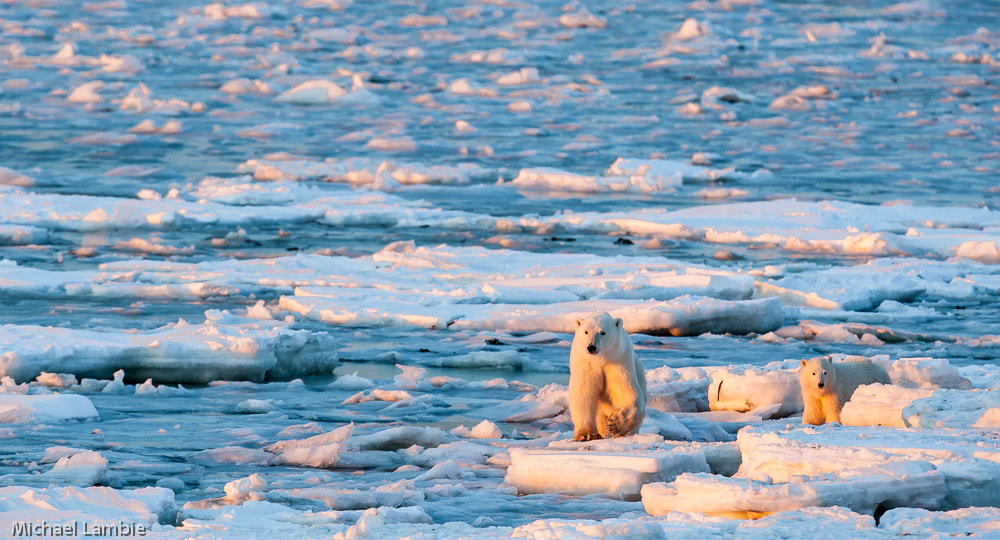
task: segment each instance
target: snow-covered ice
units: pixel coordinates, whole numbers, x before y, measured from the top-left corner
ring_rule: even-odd
[[[538,493],[557,492],[579,495],[598,493],[614,498],[637,500],[642,485],[652,482],[671,481],[681,473],[710,471],[704,453],[681,447],[662,446],[663,438],[652,434],[634,436],[620,440],[615,439],[589,444],[550,443],[545,449],[511,449],[506,480],[521,493]]]
[[[0,377],[0,537],[102,531],[126,537],[541,538],[991,537],[1000,534],[1000,327],[999,34],[989,23],[1000,18],[996,1],[771,3],[749,0],[680,3],[552,2],[366,2],[309,0],[143,3],[3,2],[0,11]],[[568,356],[575,319],[598,311],[622,318],[647,371],[649,411],[637,436],[575,443],[567,404]],[[835,425],[801,424],[800,359],[869,359],[887,371],[893,384],[860,386]]]

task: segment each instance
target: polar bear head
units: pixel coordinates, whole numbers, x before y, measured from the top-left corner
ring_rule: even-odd
[[[800,383],[803,388],[815,388],[822,391],[827,390],[833,387],[833,380],[835,371],[831,359],[826,356],[809,359],[801,359]]]
[[[598,313],[583,319],[576,319],[576,329],[574,339],[574,346],[581,346],[588,353],[592,355],[598,355],[607,350],[617,350],[623,331],[623,320],[619,318],[612,318],[608,313]]]

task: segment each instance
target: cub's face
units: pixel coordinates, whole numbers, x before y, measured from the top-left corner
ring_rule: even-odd
[[[574,339],[574,344],[579,344],[588,353],[594,355],[600,354],[604,350],[610,347],[616,347],[623,323],[622,319],[611,318],[606,312],[583,319],[576,319],[577,326]]]
[[[801,360],[801,364],[800,381],[804,387],[814,387],[820,389],[824,389],[829,382],[830,373],[832,370],[832,365],[829,358],[823,357],[818,358],[806,359]]]

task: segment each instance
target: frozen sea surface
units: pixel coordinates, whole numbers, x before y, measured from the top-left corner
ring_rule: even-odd
[[[139,523],[161,537],[664,537],[874,537],[999,534],[1000,320],[1000,89],[1000,7],[995,1],[796,3],[745,0],[623,4],[611,2],[366,2],[311,0],[240,3],[48,0],[0,3],[0,385],[0,535],[17,534],[12,523]],[[652,411],[640,436],[588,446],[573,443],[565,398],[574,317],[605,310],[624,318],[649,375]],[[801,427],[795,368],[799,360],[820,355],[870,358],[891,370],[896,387],[868,388],[845,414],[845,426]]]

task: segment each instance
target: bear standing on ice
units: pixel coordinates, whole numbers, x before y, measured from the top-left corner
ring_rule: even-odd
[[[577,326],[570,353],[569,407],[574,428],[574,439],[580,441],[630,435],[637,432],[645,416],[646,398],[646,383],[644,369],[634,350],[622,319],[610,317],[606,312],[575,320]]]
[[[819,425],[831,422],[840,422],[840,415],[843,405],[848,401],[859,386],[875,383],[890,384],[889,376],[884,370],[867,360],[833,362],[829,356],[801,360],[801,369],[799,377],[803,398],[804,408],[802,420],[805,424]]]

